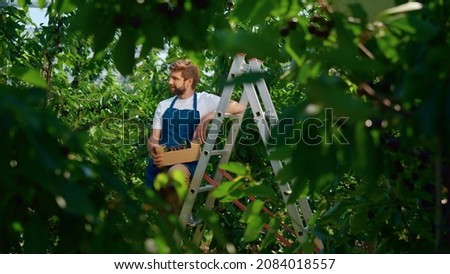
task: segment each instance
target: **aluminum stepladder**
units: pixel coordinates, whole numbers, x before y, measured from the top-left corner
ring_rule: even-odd
[[[197,167],[192,179],[179,217],[179,221],[182,227],[186,226],[196,200],[198,194],[204,192],[209,192],[204,205],[205,209],[210,210],[213,208],[215,200],[211,193],[214,188],[212,185],[200,186],[211,156],[219,155],[220,159],[215,171],[213,181],[220,183],[224,176],[218,166],[229,161],[240,127],[245,112],[233,116],[231,126],[225,143],[223,149],[219,150],[215,149],[216,140],[219,135],[224,119],[227,116],[225,112],[235,86],[234,84],[229,84],[224,87],[215,116],[210,125],[206,141],[203,147]],[[243,83],[243,92],[240,101],[240,103],[246,106],[250,105],[256,125],[266,148],[268,154],[270,154],[269,142],[271,126],[278,124],[278,118],[266,84],[263,78],[261,78],[252,83]],[[291,192],[290,182],[278,184],[289,215],[297,240],[301,242],[307,231],[307,224],[312,216],[312,213],[307,198],[300,198],[294,203],[288,203]],[[245,54],[239,54],[234,57],[227,79],[229,83],[235,78],[245,73],[261,73],[261,61],[255,59],[250,59],[248,64],[245,61]],[[271,165],[275,175],[276,176],[283,166],[282,162],[278,160],[270,160]],[[197,226],[194,236],[193,242],[198,245],[201,239],[203,231],[203,226]],[[321,240],[316,238],[315,241],[316,249],[323,250],[323,245]],[[175,239],[179,242],[180,236],[175,232]]]

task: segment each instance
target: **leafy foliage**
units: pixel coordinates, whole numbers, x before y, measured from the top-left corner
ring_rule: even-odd
[[[225,168],[239,176],[222,184],[215,194],[224,202],[213,212],[200,212],[213,240],[209,239],[210,252],[308,252],[312,250],[314,236],[325,242],[325,252],[352,253],[400,253],[449,252],[450,151],[446,143],[450,134],[449,59],[449,4],[445,1],[319,1],[261,0],[212,1],[204,0],[149,1],[107,1],[55,0],[47,7],[49,24],[34,28],[26,13],[27,1],[18,2],[26,9],[5,6],[0,8],[0,67],[2,150],[0,158],[2,174],[1,191],[5,196],[0,207],[4,222],[1,252],[86,252],[200,252],[186,240],[191,232],[183,232],[185,246],[181,247],[174,241],[172,231],[179,229],[175,216],[161,216],[156,213],[162,204],[155,193],[141,186],[147,153],[145,146],[152,115],[158,101],[167,97],[166,75],[167,63],[186,56],[201,66],[204,74],[198,88],[220,93],[232,56],[240,51],[264,60],[267,82],[280,117],[280,124],[274,130],[272,159],[286,160],[285,168],[274,178],[251,119],[246,119],[233,160],[252,167],[230,164]],[[309,224],[310,232],[303,244],[286,247],[275,241],[277,233],[286,234],[282,222],[289,222],[281,197],[275,194],[278,182],[293,182],[291,201],[308,196],[315,214]],[[247,210],[241,213],[229,203],[236,199],[247,204]],[[269,217],[262,208],[269,208],[275,214]],[[269,229],[259,233],[266,223]],[[42,7],[49,1],[38,1]]]

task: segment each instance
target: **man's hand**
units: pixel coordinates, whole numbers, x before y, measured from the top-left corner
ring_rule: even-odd
[[[154,163],[158,168],[160,168],[163,160],[163,154],[162,152],[158,153],[158,149],[156,149],[162,147],[158,145],[153,145],[151,151],[151,156]]]
[[[147,143],[147,147],[148,151],[152,158],[155,165],[159,168],[162,162],[163,157],[162,153],[157,153],[156,147],[160,147],[159,142],[161,134],[161,130],[159,129],[153,129],[152,134],[148,140]]]

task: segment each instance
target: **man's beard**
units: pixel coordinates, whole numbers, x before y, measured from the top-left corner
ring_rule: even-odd
[[[186,88],[184,87],[173,87],[172,89],[172,93],[178,96],[181,95],[182,95],[186,92]]]

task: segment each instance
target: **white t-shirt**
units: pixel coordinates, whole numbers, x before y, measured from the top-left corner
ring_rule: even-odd
[[[218,105],[220,100],[220,97],[214,94],[209,93],[205,92],[197,92],[197,109],[200,114],[200,118],[209,113],[217,110]],[[153,120],[153,129],[162,129],[162,116],[169,107],[176,96],[171,97],[171,98],[161,101],[156,108]],[[184,99],[177,98],[173,107],[177,109],[193,109],[193,100],[194,96]]]

